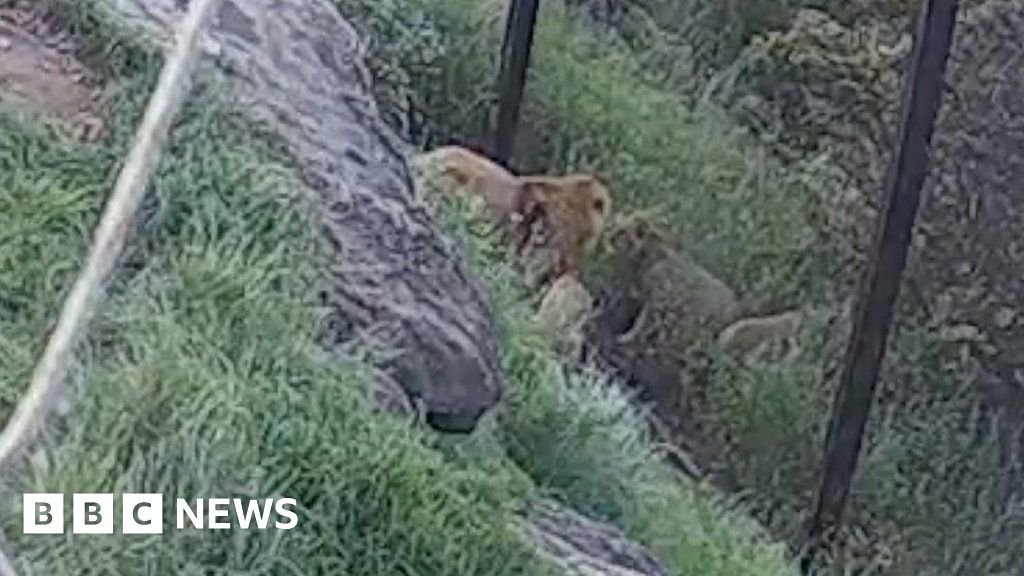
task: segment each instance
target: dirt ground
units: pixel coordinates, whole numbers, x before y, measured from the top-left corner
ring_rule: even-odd
[[[58,18],[47,12],[43,2],[0,0],[0,104],[47,117],[68,132],[71,137],[84,141],[94,141],[102,136],[104,129],[99,76],[91,71],[76,56],[78,49]]]

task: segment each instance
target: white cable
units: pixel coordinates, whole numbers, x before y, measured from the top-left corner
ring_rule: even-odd
[[[80,338],[102,299],[104,286],[122,252],[136,213],[149,183],[172,122],[190,88],[192,71],[199,56],[199,39],[212,14],[219,8],[221,0],[191,0],[188,11],[179,26],[176,44],[165,62],[128,156],[120,172],[97,229],[87,261],[64,303],[57,324],[35,369],[30,386],[0,435],[0,473],[7,469],[15,455],[33,439],[51,409],[59,389],[67,375],[67,368]],[[16,576],[12,563],[0,549],[0,576]]]

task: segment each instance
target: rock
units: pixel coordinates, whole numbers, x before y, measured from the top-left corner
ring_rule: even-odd
[[[381,367],[426,408],[427,421],[467,432],[481,415],[500,400],[502,383],[498,362],[498,346],[490,304],[478,282],[468,276],[461,255],[422,206],[414,200],[406,160],[410,151],[383,122],[371,94],[368,74],[362,62],[362,40],[331,4],[322,0],[226,0],[203,47],[229,79],[238,110],[274,136],[292,157],[321,210],[320,226],[331,251],[330,275],[333,281],[326,300],[345,321],[346,333],[337,334],[335,340],[363,341],[397,352]],[[115,20],[165,44],[180,13],[173,0],[99,0]]]
[[[415,415],[415,408],[408,394],[394,378],[380,370],[374,370],[370,377],[372,382],[371,391],[371,397],[376,408],[385,413],[397,416],[411,417]]]
[[[670,572],[646,549],[629,540],[617,529],[590,519],[550,500],[540,500],[526,505],[521,513],[519,527],[528,538],[537,544],[541,552],[568,574],[580,576],[669,576]]]

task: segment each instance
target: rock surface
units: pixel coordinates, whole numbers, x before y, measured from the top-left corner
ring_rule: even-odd
[[[478,418],[502,398],[492,313],[482,288],[468,276],[460,257],[438,226],[413,198],[405,160],[409,152],[380,119],[362,60],[362,44],[354,29],[324,0],[225,0],[203,47],[230,79],[241,111],[284,144],[322,208],[322,227],[330,252],[331,291],[325,297],[335,314],[331,336],[337,341],[358,341],[398,352],[384,367],[412,398],[424,404],[428,422],[447,431],[464,432],[473,428]],[[168,41],[168,31],[184,11],[174,0],[102,0],[117,20],[146,32],[159,43]]]
[[[589,519],[550,500],[542,500],[529,504],[522,512],[522,522],[520,527],[526,535],[539,545],[540,550],[568,574],[583,576],[667,576],[671,573],[646,550],[627,539],[617,530]]]

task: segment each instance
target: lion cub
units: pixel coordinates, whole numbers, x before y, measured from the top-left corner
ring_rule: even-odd
[[[593,309],[593,297],[584,285],[573,275],[563,275],[554,281],[543,297],[533,319],[534,326],[552,340],[554,351],[573,359],[578,359],[582,356],[583,344],[583,327]]]
[[[717,333],[736,319],[740,313],[740,300],[730,287],[707,270],[686,253],[675,246],[673,241],[656,224],[639,214],[619,218],[612,224],[606,237],[607,248],[617,262],[616,289],[623,302],[636,302],[640,307],[631,327],[618,337],[620,345],[633,342],[682,352],[702,334]]]
[[[802,314],[797,310],[771,314],[755,313],[760,306],[754,302],[737,296],[729,286],[705,269],[692,258],[674,246],[669,237],[652,222],[642,216],[632,215],[618,219],[612,224],[606,237],[609,251],[617,256],[620,264],[621,288],[642,306],[629,331],[620,336],[620,344],[635,340],[646,343],[657,342],[676,350],[684,350],[701,335],[717,335],[718,344],[729,353],[743,357],[769,343],[784,341],[794,337],[801,326]]]
[[[783,341],[795,337],[801,325],[802,315],[799,311],[792,310],[785,312],[764,316],[744,318],[729,325],[719,334],[718,342],[726,351],[737,356],[744,357],[749,356],[759,348],[770,343]]]

